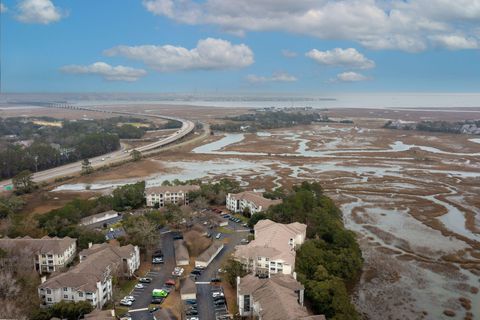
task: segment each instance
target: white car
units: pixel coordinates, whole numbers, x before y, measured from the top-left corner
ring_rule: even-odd
[[[135,285],[135,289],[142,289],[146,287],[143,285],[143,284],[139,283]]]
[[[126,296],[121,300],[128,300],[134,302],[136,300],[135,297],[131,296]]]
[[[120,302],[120,305],[125,306],[132,306],[133,302],[134,301],[122,299]]]
[[[181,276],[183,274],[184,270],[183,268],[179,267],[175,267],[173,273],[172,271],[172,275],[177,276]]]

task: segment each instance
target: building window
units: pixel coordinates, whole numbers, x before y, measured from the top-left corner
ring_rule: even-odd
[[[63,290],[64,291],[68,291],[68,288],[64,287]]]
[[[79,292],[78,295],[79,297],[83,297],[83,292]]]
[[[244,295],[244,312],[250,312],[250,295]]]
[[[52,301],[52,298],[47,298],[47,301],[50,302]]]
[[[266,261],[269,261],[269,258],[265,258]]]
[[[51,294],[51,289],[46,288],[48,289],[46,290],[47,294]]]
[[[68,299],[68,295],[64,295],[64,299]]]
[[[258,257],[257,260],[260,261],[263,259],[260,257]]]

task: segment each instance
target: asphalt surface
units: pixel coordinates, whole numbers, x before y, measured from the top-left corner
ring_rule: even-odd
[[[168,232],[161,235],[161,246],[164,256],[164,264],[160,264],[152,265],[152,270],[145,276],[153,279],[150,284],[144,284],[147,286],[143,289],[134,289],[130,295],[134,296],[136,300],[128,310],[132,317],[132,320],[152,320],[152,315],[147,310],[139,311],[135,311],[135,310],[148,308],[151,302],[151,293],[153,289],[159,289],[163,287],[166,280],[172,278],[171,274],[175,266],[175,261],[173,241],[173,237],[172,233]]]
[[[234,250],[235,246],[240,244],[240,241],[248,236],[249,230],[241,226],[241,223],[235,223],[230,220],[228,228],[234,231],[230,234],[222,234],[222,239],[228,239],[228,242],[217,256],[196,280],[197,286],[197,292],[198,316],[200,320],[215,320],[215,308],[211,294],[212,286],[210,282],[211,279],[219,276],[218,271],[224,261]],[[173,233],[167,232],[162,234],[161,246],[164,256],[164,264],[157,265],[153,265],[152,270],[145,276],[153,279],[151,283],[146,285],[145,289],[134,289],[130,295],[134,296],[136,300],[130,308],[129,306],[129,312],[133,320],[149,320],[153,319],[152,315],[145,309],[149,307],[151,300],[151,293],[153,289],[162,287],[167,279],[173,278],[171,274],[175,266],[175,256],[173,242]],[[185,276],[190,276],[186,273]]]
[[[197,286],[197,299],[199,315],[200,320],[215,320],[215,308],[211,294],[212,286],[209,282],[212,278],[221,277],[221,274],[218,274],[218,269],[221,268],[223,262],[233,253],[235,246],[239,245],[242,239],[247,238],[249,233],[249,229],[242,227],[240,223],[235,223],[230,220],[228,228],[233,230],[234,232],[230,234],[222,234],[222,239],[227,239],[229,240],[222,250],[196,280]]]
[[[146,152],[164,146],[168,145],[184,137],[193,131],[196,125],[191,121],[173,117],[149,114],[99,110],[91,108],[75,107],[52,107],[53,108],[71,109],[80,110],[91,111],[125,115],[132,116],[138,116],[146,118],[158,118],[170,120],[174,120],[182,122],[182,127],[173,134],[167,137],[136,149],[141,152]],[[33,177],[33,181],[39,183],[77,174],[81,172],[81,161],[80,161],[34,173]],[[130,159],[131,157],[127,149],[122,145],[120,150],[89,159],[93,168],[97,168]],[[11,179],[8,180],[0,181],[0,193],[7,186],[11,185]]]

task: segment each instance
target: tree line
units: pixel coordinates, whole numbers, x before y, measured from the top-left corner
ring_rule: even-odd
[[[214,124],[210,126],[212,130],[231,132],[245,131],[254,132],[260,130],[272,129],[290,127],[297,125],[308,125],[317,122],[331,122],[327,116],[314,112],[296,112],[274,111],[267,111],[265,112],[258,112],[231,117],[223,118],[228,122],[221,124]]]
[[[280,223],[287,223],[298,222],[307,224],[307,239],[297,252],[296,259],[296,271],[298,275],[298,279],[305,287],[305,297],[312,309],[318,314],[324,314],[328,319],[339,320],[357,320],[359,316],[349,298],[346,285],[354,283],[361,273],[363,262],[362,254],[353,232],[346,229],[343,224],[341,212],[331,199],[324,194],[320,184],[305,182],[293,188],[293,192],[284,196],[282,204],[270,207],[267,212],[253,215],[249,224],[253,225],[260,220],[267,218]]]

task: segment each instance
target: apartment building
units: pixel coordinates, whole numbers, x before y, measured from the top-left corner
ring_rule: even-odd
[[[189,205],[188,193],[194,191],[200,190],[200,187],[196,185],[180,185],[178,186],[160,186],[146,187],[145,192],[146,202],[147,206],[152,207],[158,206],[159,207],[164,207],[167,203],[171,203],[179,205]]]
[[[117,247],[106,244],[92,246],[88,249],[84,250],[80,253],[80,263],[68,271],[52,277],[42,283],[38,288],[38,292],[42,306],[48,306],[63,301],[88,301],[96,308],[101,309],[106,303],[112,299],[112,278],[114,275],[125,276],[131,276],[139,265],[139,252],[138,247],[130,245],[122,247]]]
[[[229,193],[226,198],[226,205],[227,209],[233,212],[238,213],[242,213],[248,210],[252,215],[259,212],[266,211],[270,206],[279,204],[283,201],[279,200],[274,200],[268,199],[263,197],[262,192],[250,191],[247,191],[235,194]]]
[[[304,305],[304,288],[292,275],[276,275],[266,279],[260,279],[252,275],[248,275],[242,278],[237,277],[237,300],[240,316],[245,317],[250,317],[261,320],[325,320],[325,316],[314,316],[310,315]]]
[[[254,231],[255,239],[248,244],[237,246],[234,254],[234,258],[245,265],[248,271],[260,276],[269,276],[275,274],[294,274],[296,249],[305,242],[307,225],[296,222],[289,224],[276,223],[268,219],[261,220],[254,226]]]
[[[140,267],[140,252],[138,246],[134,246],[130,244],[125,246],[118,246],[104,243],[102,244],[96,244],[92,245],[87,249],[82,250],[79,254],[79,258],[82,263],[91,259],[101,256],[103,260],[109,261],[112,265],[114,270],[118,276],[129,278],[133,276],[135,271]]]
[[[74,258],[76,251],[76,240],[68,237],[61,238],[55,237],[32,238],[27,236],[28,237],[8,238],[4,238],[0,239],[0,248],[8,252],[12,259],[19,261],[22,259],[26,259],[32,261],[32,267],[41,274],[46,273],[51,273],[63,270]]]

